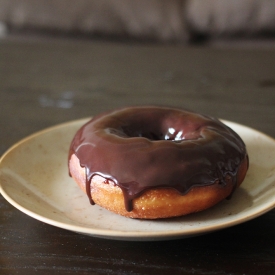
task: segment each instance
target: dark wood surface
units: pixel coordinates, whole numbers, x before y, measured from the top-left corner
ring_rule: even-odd
[[[51,40],[29,40],[21,41],[17,39],[0,41],[0,156],[4,153],[11,145],[28,135],[49,126],[74,119],[90,116],[97,113],[122,106],[148,104],[154,104],[185,107],[250,126],[275,138],[275,49],[263,49],[186,47],[179,45],[153,45],[99,41],[78,41],[61,39]],[[210,274],[227,275],[275,274],[275,210],[246,223],[214,233],[192,238],[169,241],[139,242],[104,240],[74,233],[39,222],[18,211],[0,196],[0,274],[178,274]]]

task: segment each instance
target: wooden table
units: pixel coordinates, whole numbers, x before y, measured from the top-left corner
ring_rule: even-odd
[[[11,145],[28,135],[49,126],[63,122],[92,115],[107,110],[128,105],[154,104],[185,107],[250,126],[275,137],[275,49],[186,47],[179,45],[134,44],[130,42],[94,41],[59,39],[25,40],[11,39],[0,41],[0,156],[4,153]],[[0,196],[0,274],[178,274],[221,274],[242,275],[275,274],[275,209],[251,221],[213,233],[191,238],[170,241],[138,242],[108,240],[82,235],[51,226],[31,218],[16,209]]]

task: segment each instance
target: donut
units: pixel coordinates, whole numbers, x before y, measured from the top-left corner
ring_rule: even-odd
[[[181,216],[208,209],[223,200],[230,197],[235,190],[244,180],[249,164],[248,156],[245,145],[239,135],[219,120],[215,118],[184,109],[154,106],[136,106],[123,108],[95,116],[78,130],[71,142],[68,159],[69,174],[87,195],[91,204],[96,204],[115,213],[131,218],[144,219],[157,219]]]

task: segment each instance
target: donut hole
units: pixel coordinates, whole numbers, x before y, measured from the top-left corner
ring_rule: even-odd
[[[109,133],[116,135],[123,138],[134,138],[141,137],[153,141],[160,141],[165,140],[175,142],[180,142],[186,140],[195,140],[201,138],[201,132],[206,120],[204,117],[195,118],[191,113],[181,113],[183,111],[175,110],[168,112],[167,109],[158,109],[154,108],[146,109],[140,108],[136,114],[125,113],[120,116],[116,116],[115,119],[108,121]]]
[[[118,135],[122,137],[126,137],[130,138],[137,137],[142,137],[148,139],[152,141],[167,140],[167,141],[180,142],[186,140],[193,140],[197,139],[201,137],[199,128],[195,130],[191,132],[190,133],[189,129],[169,127],[163,131],[159,129],[138,129],[138,130],[128,127],[124,127],[121,131],[117,131]]]
[[[116,131],[116,133],[118,136],[127,138],[131,138],[142,137],[153,141],[164,140],[163,134],[159,131],[155,129],[145,129],[128,126],[129,127],[123,127],[119,130],[113,131],[114,135]]]

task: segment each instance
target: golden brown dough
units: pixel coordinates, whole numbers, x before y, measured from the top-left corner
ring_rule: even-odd
[[[211,207],[229,196],[232,192],[235,185],[232,181],[232,177],[228,176],[226,186],[221,186],[218,182],[207,186],[192,188],[187,194],[183,195],[179,194],[176,190],[166,188],[154,189],[146,191],[139,197],[133,200],[133,210],[129,212],[125,209],[124,198],[122,190],[111,181],[97,175],[91,179],[91,196],[94,202],[104,208],[121,215],[132,218],[147,219],[154,219],[174,217],[185,215],[192,213],[201,211]],[[69,162],[69,166],[70,172],[73,178],[84,192],[86,192],[86,180],[85,169],[80,166],[78,158],[73,154]],[[240,166],[237,176],[237,188],[244,179],[248,166],[248,160],[244,159]]]

